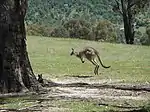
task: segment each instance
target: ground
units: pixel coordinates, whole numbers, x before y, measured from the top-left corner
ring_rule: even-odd
[[[127,84],[120,80],[96,80],[98,81],[92,80],[92,77],[83,78],[75,77],[70,77],[64,80],[54,79],[52,81],[56,82],[54,83],[63,84],[60,86],[52,87],[49,92],[48,95],[42,95],[42,97],[48,99],[52,99],[52,98],[56,100],[56,99],[60,101],[62,100],[65,102],[80,102],[82,105],[82,102],[92,102],[92,105],[94,105],[97,107],[108,108],[112,107],[120,111],[123,110],[132,110],[137,109],[141,107],[150,100],[150,92],[146,91],[142,91],[124,90],[105,87],[100,87],[103,85],[116,85],[122,86],[120,85],[133,86],[138,86],[136,85],[138,84]],[[56,112],[59,108],[59,112],[61,111],[76,112],[74,109],[75,108],[69,108],[72,106],[65,106],[60,104],[59,107],[57,104],[53,104],[49,103],[52,101],[47,101],[42,100],[44,101],[40,103],[38,107],[42,107],[38,109],[41,109],[46,112],[46,111],[50,111]],[[141,87],[144,86],[150,87],[150,85],[148,84],[143,84],[145,85],[139,84]],[[93,110],[92,109],[88,110],[87,111],[85,107],[85,112],[89,112]],[[50,105],[52,105],[49,107],[45,108],[45,105]],[[98,85],[96,86],[90,86],[92,85]],[[102,109],[103,112],[106,109]],[[94,112],[99,112],[98,110]],[[82,107],[81,111],[83,109]],[[44,109],[43,107],[44,104]]]
[[[54,112],[97,112],[116,111],[135,110],[140,108],[146,105],[150,102],[150,79],[149,75],[150,71],[149,67],[150,59],[150,54],[148,46],[127,45],[119,44],[105,43],[83,40],[74,39],[54,38],[39,37],[35,36],[29,36],[27,42],[29,55],[32,66],[35,74],[43,74],[43,78],[56,83],[52,83],[52,87],[47,88],[48,92],[44,94],[24,97],[19,97],[3,99],[0,99],[0,109],[7,109],[10,111],[14,111],[18,110],[25,111]],[[107,69],[100,67],[99,71],[99,75],[94,75],[93,68],[92,64],[87,61],[83,64],[81,63],[79,59],[70,56],[70,52],[72,47],[78,50],[85,46],[92,46],[100,52],[101,59],[106,66],[111,65],[111,68]]]
[[[150,87],[150,85],[148,84],[127,84],[120,80],[92,80],[92,77],[83,78],[75,77],[70,77],[64,80],[54,79],[50,80],[60,85],[54,86],[50,88],[49,89],[49,93],[40,95],[40,98],[42,98],[42,100],[38,99],[40,103],[33,107],[29,109],[34,110],[45,112],[49,111],[50,112],[73,112],[80,111],[76,108],[81,108],[81,112],[90,112],[93,110],[92,109],[88,110],[86,109],[89,107],[72,107],[78,105],[77,103],[84,105],[86,105],[83,103],[90,103],[86,106],[93,105],[93,109],[95,109],[96,107],[96,110],[92,112],[100,112],[99,110],[103,111],[106,110],[112,110],[115,108],[114,110],[123,111],[131,110],[135,110],[140,108],[150,100],[150,92],[146,91],[141,91],[125,90],[117,89],[106,87],[102,87],[102,85],[130,86]],[[92,85],[96,85],[97,86],[92,86]]]
[[[24,111],[49,112],[93,112],[116,111],[123,111],[136,110],[141,108],[150,101],[150,90],[141,90],[137,91],[131,90],[125,90],[116,88],[116,89],[110,86],[104,86],[107,85],[114,85],[117,87],[126,87],[124,86],[131,87],[138,87],[136,86],[150,88],[150,84],[147,83],[143,84],[124,83],[124,81],[120,80],[93,80],[93,77],[81,77],[77,76],[79,77],[66,77],[66,79],[51,79],[52,87],[48,88],[45,88],[49,91],[47,93],[20,99],[24,101],[24,105],[26,106],[20,107],[20,111]],[[3,105],[5,109],[7,106],[6,107]],[[18,105],[20,104],[15,104]]]

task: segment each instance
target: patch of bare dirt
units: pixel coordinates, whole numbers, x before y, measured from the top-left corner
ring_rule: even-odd
[[[50,81],[44,80],[47,87],[44,88],[48,90],[45,94],[41,94],[30,99],[28,99],[32,101],[30,102],[38,102],[35,104],[28,108],[22,109],[18,112],[68,112],[72,112],[70,108],[62,105],[66,105],[67,104],[56,103],[59,101],[76,101],[93,102],[94,105],[100,106],[104,106],[109,107],[109,106],[121,109],[122,110],[127,111],[132,110],[139,109],[146,103],[150,101],[150,85],[149,83],[139,84],[124,83],[124,81],[122,80],[113,80],[109,79],[105,80],[94,79],[91,77],[85,77],[81,76],[83,77],[71,77],[64,79],[60,79],[54,78],[56,79],[51,79]]]
[[[66,100],[79,100],[92,101],[96,101],[98,105],[116,105],[124,105],[124,107],[135,108],[136,105],[137,109],[139,106],[143,106],[141,104],[141,102],[146,102],[150,101],[150,84],[127,84],[120,80],[92,80],[88,78],[78,78],[72,77],[74,78],[68,78],[63,80],[57,79],[53,79],[50,81],[55,82],[53,87],[51,87],[49,92],[40,96],[44,98],[45,99]],[[66,112],[68,111],[69,112],[69,109],[64,108],[54,107],[48,106],[48,101],[45,102],[44,99],[41,104],[39,105],[47,105],[46,108],[42,108],[42,112],[46,112],[48,110],[51,112],[55,111],[56,112],[62,112],[62,111]]]
[[[64,80],[53,79],[52,81],[53,81],[58,84],[62,84],[62,85],[54,87],[51,88],[50,94],[51,98],[53,96],[61,96],[71,98],[91,99],[100,99],[98,100],[104,99],[108,99],[113,100],[111,99],[120,100],[126,99],[137,100],[150,100],[150,92],[149,87],[150,89],[150,84],[138,84],[140,85],[134,84],[130,84],[120,83],[123,81],[119,80],[102,80],[94,81],[87,79],[83,79],[79,78],[81,79],[71,80],[68,79]]]

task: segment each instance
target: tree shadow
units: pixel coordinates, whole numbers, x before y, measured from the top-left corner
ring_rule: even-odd
[[[81,82],[71,83],[65,84],[53,82],[54,81],[44,79],[41,77],[40,77],[42,80],[42,82],[38,82],[44,87],[44,86],[47,87],[61,86],[62,87],[82,87],[97,88],[101,89],[105,88],[114,89],[124,90],[137,91],[145,91],[150,92],[150,88],[149,85],[145,86],[134,85],[130,84],[132,85],[121,85],[109,84],[105,83],[101,84],[92,84]],[[74,76],[72,77],[84,78],[88,78],[93,76],[82,76],[76,75],[78,76]]]
[[[77,75],[72,75],[74,76],[70,76],[70,77],[83,78],[90,78],[94,76],[89,76],[83,75],[85,76],[81,75],[83,76]]]
[[[90,78],[94,76],[84,75],[71,75],[73,76],[67,75],[68,77],[81,78]]]

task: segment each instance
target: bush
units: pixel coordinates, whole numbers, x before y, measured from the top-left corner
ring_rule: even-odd
[[[33,24],[31,25],[27,25],[26,28],[27,35],[33,35],[40,36],[44,36],[49,37],[51,33],[52,29],[42,25]]]
[[[140,43],[143,45],[150,45],[150,43],[149,38],[147,34],[143,34],[143,35],[140,40]]]
[[[114,29],[112,24],[110,24],[112,23],[106,20],[102,20],[97,23],[96,24],[92,29],[89,35],[89,39],[99,41],[99,40],[102,41],[112,42],[116,42],[116,33]]]
[[[63,27],[57,27],[59,28],[54,28],[51,33],[51,36],[54,37],[69,37],[69,32],[67,31],[68,30]]]
[[[87,36],[90,31],[90,23],[87,22],[83,20],[71,20],[67,22],[63,25],[66,29],[67,29],[69,33],[69,37],[74,38],[81,38],[86,39]]]
[[[134,44],[137,45],[141,45],[142,43],[141,44],[141,39],[144,37],[141,31],[135,31]]]
[[[146,28],[146,32],[145,33],[140,40],[141,44],[144,45],[150,45],[150,26],[147,26]]]
[[[54,29],[47,27],[46,27],[42,25],[35,25],[37,24],[29,25],[27,27],[27,34],[30,35],[44,36],[48,37],[52,36],[53,37],[68,37],[75,38],[86,39],[91,40],[112,42],[116,42],[116,33],[111,22],[110,22],[106,20],[99,21],[95,26],[93,26],[89,23],[83,20],[70,20],[62,25],[62,26],[54,28]]]

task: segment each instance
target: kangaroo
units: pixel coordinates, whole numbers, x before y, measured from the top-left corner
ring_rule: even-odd
[[[42,74],[38,74],[38,82],[40,83],[44,83],[43,79]]]
[[[85,47],[84,49],[78,52],[75,52],[73,48],[72,49],[71,53],[70,54],[71,56],[74,55],[80,59],[83,64],[85,61],[84,59],[86,58],[88,60],[95,66],[94,73],[96,75],[98,75],[99,64],[97,63],[96,58],[97,57],[99,61],[102,66],[102,67],[106,68],[110,68],[110,66],[104,66],[100,58],[99,53],[98,51],[91,47]]]

